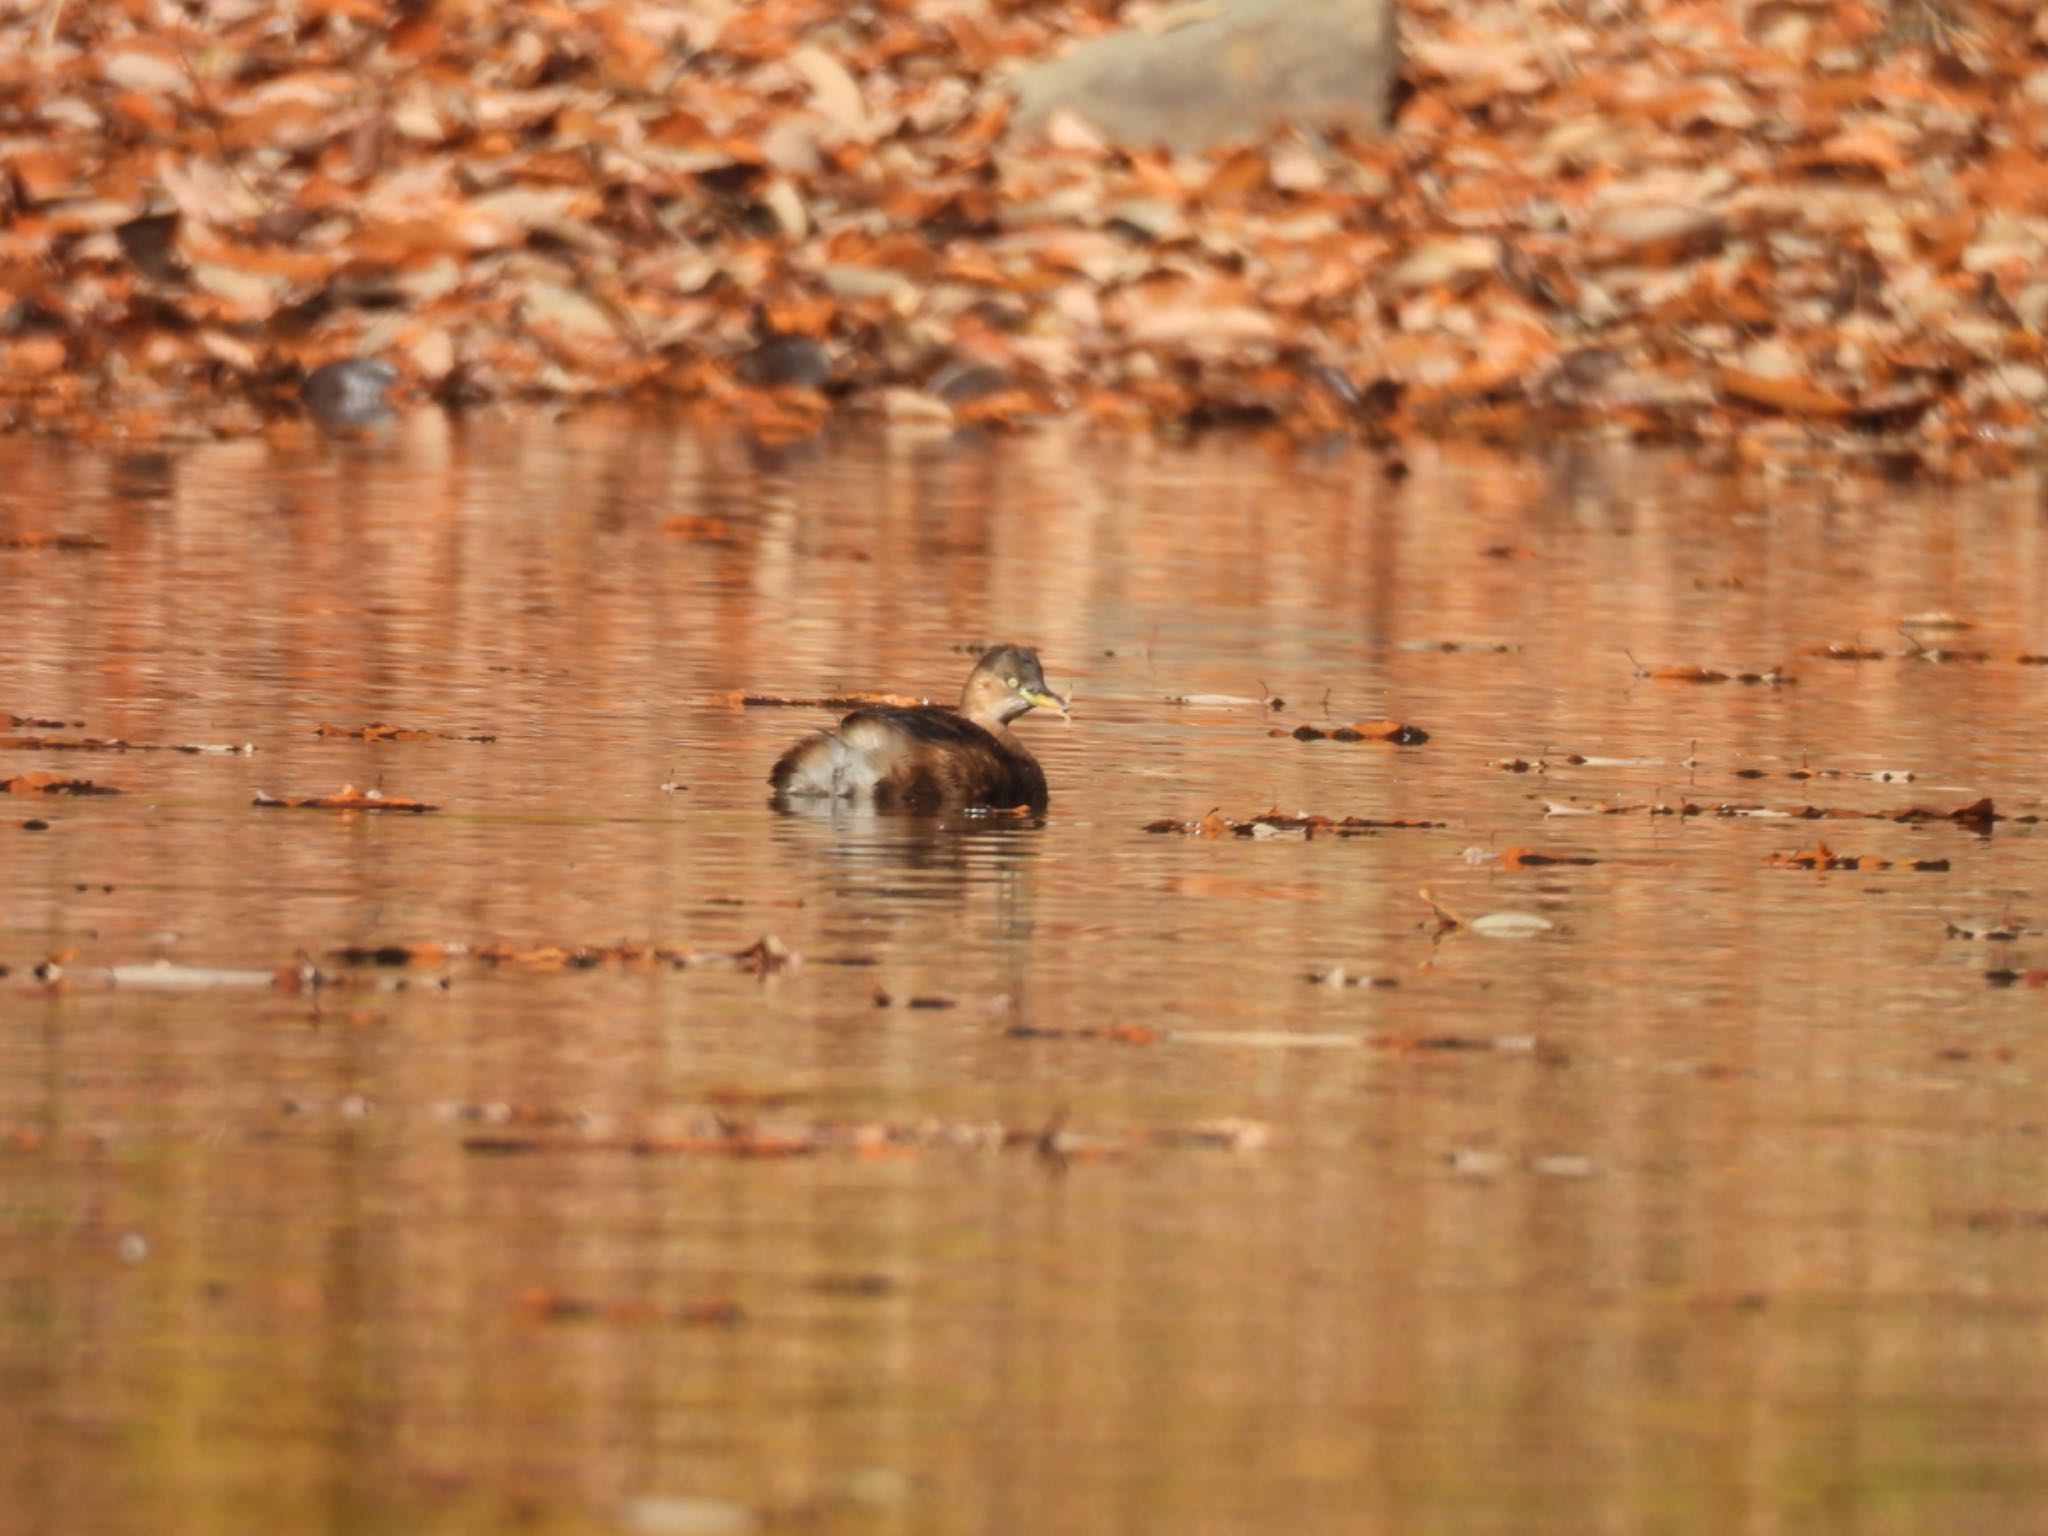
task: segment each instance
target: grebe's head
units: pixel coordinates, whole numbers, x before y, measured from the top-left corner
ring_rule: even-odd
[[[1001,645],[991,649],[980,658],[968,679],[962,695],[961,713],[974,720],[1003,724],[1037,707],[1051,708],[1067,716],[1068,703],[1050,691],[1035,651],[1012,645]]]

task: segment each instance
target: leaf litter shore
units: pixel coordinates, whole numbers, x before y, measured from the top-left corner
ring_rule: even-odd
[[[2026,466],[2048,395],[2048,17],[2018,0],[1964,6],[1591,0],[1403,4],[1403,93],[1390,134],[1378,139],[1290,131],[1196,157],[1109,146],[1071,119],[1034,144],[1006,131],[1013,71],[1074,39],[1157,17],[1118,0],[927,0],[851,8],[818,0],[558,0],[549,6],[238,0],[11,0],[0,33],[0,425],[131,438],[256,431],[290,416],[300,382],[319,363],[371,353],[396,365],[404,392],[453,404],[649,397],[733,415],[763,438],[802,437],[845,409],[923,422],[1016,425],[1055,411],[1137,428],[1246,424],[1302,438],[1452,434],[1519,442],[1562,428],[1706,444],[1731,465],[1825,460],[1891,473],[1996,474]]]

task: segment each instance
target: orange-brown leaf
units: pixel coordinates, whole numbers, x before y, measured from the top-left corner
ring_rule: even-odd
[[[436,810],[436,806],[401,797],[387,796],[377,789],[364,790],[346,783],[341,790],[332,795],[303,798],[273,797],[259,790],[252,801],[254,806],[267,808],[327,809],[349,811],[397,811],[418,813]]]
[[[1517,846],[1502,851],[1497,859],[1502,869],[1515,870],[1555,866],[1591,866],[1599,861],[1591,857],[1552,854],[1532,847]]]
[[[0,793],[15,795],[42,794],[63,794],[84,796],[115,795],[122,793],[119,789],[88,780],[69,777],[55,771],[34,771],[0,780]]]
[[[1830,419],[1847,416],[1855,410],[1855,403],[1840,395],[1798,378],[1763,375],[1732,368],[1719,370],[1718,386],[1722,394],[1740,403],[1779,414]]]

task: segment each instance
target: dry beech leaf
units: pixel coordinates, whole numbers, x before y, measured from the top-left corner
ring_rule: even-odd
[[[1557,854],[1529,847],[1512,847],[1501,852],[1496,860],[1502,869],[1517,870],[1558,866],[1590,866],[1598,863],[1597,858]]]
[[[836,709],[854,709],[875,705],[903,708],[920,707],[933,702],[927,699],[897,694],[876,692],[854,692],[824,696],[785,695],[745,690],[737,690],[717,696],[716,701],[733,708],[752,707],[818,707]]]
[[[440,740],[480,743],[491,743],[497,739],[490,735],[464,735],[442,731],[403,727],[377,722],[360,726],[321,724],[312,734],[325,739],[347,739],[377,742],[402,742]]]
[[[1838,854],[1822,841],[1808,848],[1790,853],[1772,853],[1763,860],[1767,867],[1778,869],[1876,871],[1898,868],[1923,872],[1947,872],[1951,862],[1945,858],[1897,861],[1874,855],[1854,855]]]
[[[387,796],[377,789],[364,790],[352,785],[344,785],[340,791],[327,796],[303,798],[279,798],[257,791],[252,802],[256,807],[273,808],[337,810],[352,812],[399,812],[420,813],[432,811],[439,807],[401,797]]]
[[[1327,730],[1303,724],[1291,730],[1276,728],[1269,730],[1268,735],[1288,737],[1302,741],[1333,740],[1349,742],[1368,740],[1389,742],[1400,745],[1421,745],[1430,739],[1429,733],[1422,728],[1388,720],[1359,721]]]
[[[1973,478],[2024,471],[2048,440],[2048,280],[2040,272],[2047,22],[2019,0],[1946,9],[1923,37],[1881,7],[1776,0],[1744,13],[1658,2],[1620,22],[1563,10],[1411,3],[1401,13],[1407,94],[1390,138],[1290,127],[1195,154],[1113,144],[1070,110],[1052,112],[1045,145],[1007,135],[1017,74],[1118,22],[1116,6],[882,6],[841,27],[788,4],[663,6],[629,0],[522,6],[299,0],[294,26],[256,25],[252,5],[186,4],[173,39],[152,5],[40,2],[19,27],[36,65],[0,77],[0,110],[19,127],[1,184],[0,264],[33,304],[35,324],[0,338],[0,419],[23,429],[146,436],[267,430],[274,370],[359,351],[367,325],[406,380],[474,401],[679,396],[772,446],[807,439],[842,409],[939,421],[916,396],[938,356],[973,356],[997,337],[1016,396],[950,401],[966,419],[1018,431],[1061,411],[1114,431],[1247,422],[1288,443],[1442,435],[1541,445],[1580,429],[1699,444],[1735,468],[1823,461],[1869,474]],[[836,366],[810,399],[734,386],[732,366],[764,321],[827,347]],[[1206,0],[1122,18],[1168,46],[1220,11]]]
[[[663,522],[660,529],[667,535],[692,542],[726,544],[733,542],[733,529],[725,519],[703,515],[682,513],[673,516]]]
[[[122,794],[122,790],[87,780],[69,777],[57,772],[41,771],[20,774],[0,780],[0,793],[15,795],[45,794],[83,796],[106,796]]]
[[[1419,819],[1378,819],[1350,816],[1335,818],[1311,812],[1285,813],[1274,811],[1240,819],[1225,818],[1218,807],[1196,821],[1159,820],[1146,824],[1144,830],[1150,833],[1172,833],[1203,838],[1218,838],[1227,834],[1249,838],[1270,837],[1286,833],[1298,833],[1310,839],[1320,836],[1352,837],[1373,835],[1382,830],[1440,829],[1445,823]]]
[[[1536,914],[1518,911],[1501,911],[1482,915],[1469,920],[1465,925],[1470,931],[1483,937],[1504,938],[1529,938],[1552,930],[1556,927],[1551,921]]]
[[[1855,409],[1853,402],[1833,392],[1819,388],[1802,379],[1772,377],[1724,367],[1718,375],[1718,386],[1725,395],[1740,403],[1787,415],[1831,419],[1845,416]]]

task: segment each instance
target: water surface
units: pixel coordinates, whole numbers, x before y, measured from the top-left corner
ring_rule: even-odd
[[[1371,455],[1050,434],[991,439],[855,431],[784,449],[625,414],[547,422],[421,417],[372,442],[262,441],[142,451],[0,442],[0,712],[67,725],[12,728],[0,775],[57,769],[124,789],[112,798],[7,797],[0,826],[0,1528],[77,1532],[597,1532],[758,1526],[829,1533],[2035,1531],[2048,1504],[2048,1154],[2038,990],[1984,979],[2048,963],[2039,829],[1648,814],[1647,805],[2040,810],[2048,684],[2044,520],[2032,485],[1954,491],[1711,475],[1682,458],[1427,452],[1396,479]],[[948,698],[988,640],[1035,644],[1078,719],[1022,721],[1055,791],[1045,820],[777,815],[766,766],[829,711],[735,707],[732,693],[882,689]],[[723,955],[773,934],[800,966],[336,966],[346,945],[668,946]],[[1218,809],[1443,822],[1358,837],[1187,838],[1143,829]],[[323,968],[350,988],[110,985],[110,970],[163,959],[197,969]],[[348,782],[439,805],[424,816],[264,811],[251,796],[328,794]],[[1918,638],[1987,658],[1824,660],[1813,646],[1905,651],[1899,618],[1934,610],[1975,624]],[[1822,838],[1838,853],[1950,862],[1945,872],[1768,868]],[[1454,914],[1531,913],[1553,926],[1523,941],[1441,931],[1423,891]],[[1285,731],[1385,718],[1426,728],[1426,745],[1294,740]],[[22,737],[242,746],[252,755],[32,751]],[[1636,663],[1793,674],[1784,686],[1643,679]],[[447,734],[418,742],[321,739],[315,729],[378,722]],[[736,1126],[808,1155],[726,1156]],[[1515,846],[1596,863],[1502,869]],[[1633,812],[1547,818],[1548,803]]]

